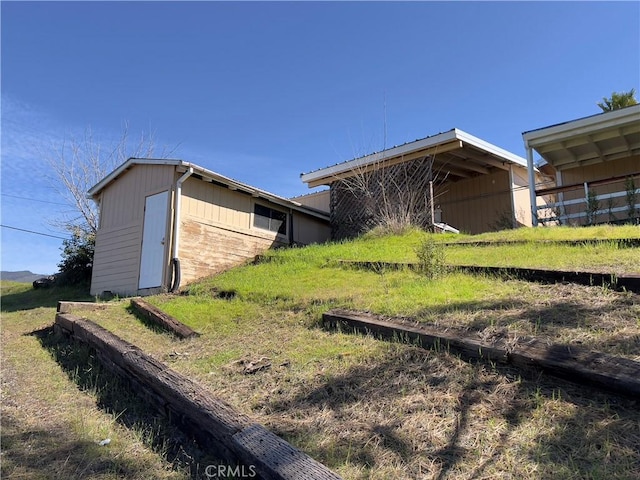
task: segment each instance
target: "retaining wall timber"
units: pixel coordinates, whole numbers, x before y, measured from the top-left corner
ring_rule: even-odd
[[[533,338],[502,338],[491,342],[485,341],[478,337],[448,330],[444,331],[431,326],[404,323],[400,320],[390,321],[371,314],[359,313],[336,309],[323,314],[323,321],[326,327],[334,329],[339,328],[345,330],[374,335],[385,339],[398,339],[418,344],[424,348],[438,348],[460,354],[466,358],[476,358],[510,364],[520,367],[536,367],[556,376],[572,381],[640,398],[640,363],[632,360],[589,350],[583,347],[553,344]]]
[[[321,464],[314,460],[222,400],[215,397],[196,383],[146,354],[136,346],[123,340],[90,320],[79,318],[70,314],[57,313],[54,329],[65,334],[95,350],[99,359],[109,368],[125,378],[140,394],[161,411],[165,412],[189,435],[195,437],[202,447],[209,448],[215,456],[232,464],[241,464],[254,467],[257,477],[267,480],[334,480],[342,478]]]
[[[134,312],[151,322],[171,332],[180,338],[190,338],[199,336],[200,334],[181,322],[140,298],[135,298],[130,300],[130,305]]]
[[[71,301],[59,301],[57,305],[57,313],[68,313],[80,311],[85,312],[101,310],[106,310],[112,306],[112,304],[104,303],[87,302]]]
[[[567,282],[590,286],[606,286],[615,290],[625,290],[640,294],[640,275],[622,275],[618,276],[612,273],[592,272],[581,272],[513,267],[478,266],[473,265],[447,265],[447,271],[458,271],[475,274],[486,274],[498,276],[504,278],[516,278],[524,280],[545,283]],[[415,263],[376,262],[339,260],[340,264],[348,267],[366,269],[377,272],[388,270],[398,270],[407,269],[419,272],[419,265]]]
[[[479,240],[473,241],[445,242],[438,243],[441,245],[448,246],[460,246],[475,247],[494,246],[517,245],[527,244],[546,245],[578,246],[595,245],[607,245],[614,244],[619,248],[635,248],[640,247],[640,238],[624,238],[592,239],[572,240],[492,240],[483,241]]]

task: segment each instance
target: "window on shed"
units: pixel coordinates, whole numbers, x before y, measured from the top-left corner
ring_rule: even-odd
[[[256,203],[254,206],[254,217],[253,224],[255,227],[275,232],[281,235],[287,235],[287,214],[285,213]]]

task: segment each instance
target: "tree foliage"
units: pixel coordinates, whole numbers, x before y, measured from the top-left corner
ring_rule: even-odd
[[[635,89],[632,88],[629,92],[612,92],[611,97],[608,98],[604,97],[601,102],[596,104],[602,109],[603,112],[607,112],[630,106],[635,105],[638,103],[635,97]]]
[[[63,241],[62,254],[62,260],[58,265],[60,272],[55,282],[62,285],[89,285],[91,279],[95,246],[95,235],[86,235],[80,230],[76,230],[71,238]]]

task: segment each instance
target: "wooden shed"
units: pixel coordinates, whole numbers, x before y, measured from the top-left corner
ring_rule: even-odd
[[[196,165],[180,160],[130,158],[87,192],[99,204],[100,220],[97,234],[90,294],[109,292],[121,295],[141,295],[176,290],[182,285],[243,263],[270,248],[288,245],[303,245],[322,242],[329,238],[330,230],[328,213],[236,181]]]
[[[640,222],[640,104],[522,133],[529,162],[532,166],[534,149],[547,163],[548,167],[555,175],[553,186],[542,185],[530,178],[530,192],[532,200],[545,196],[554,195],[555,201],[534,211],[534,223],[543,223],[545,216],[555,223],[579,225],[601,223]],[[547,214],[550,209],[553,215]]]
[[[531,226],[531,211],[528,189],[526,160],[516,155],[458,129],[449,131],[301,175],[301,179],[311,188],[323,185],[330,186],[330,209],[333,238],[353,237],[369,229],[377,223],[374,212],[387,202],[392,207],[422,210],[419,223],[426,227],[436,224],[448,225],[470,234],[520,226]]]

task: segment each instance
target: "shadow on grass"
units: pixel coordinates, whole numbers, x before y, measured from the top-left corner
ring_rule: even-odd
[[[3,454],[0,475],[4,478],[18,478],[83,479],[93,475],[110,474],[120,478],[130,478],[140,471],[126,459],[111,457],[104,448],[93,442],[85,440],[68,440],[64,431],[51,431],[35,429],[25,431],[12,416],[2,413],[2,436],[0,441]]]
[[[3,294],[1,301],[1,311],[6,312],[13,312],[23,310],[27,310],[44,307],[47,308],[55,308],[59,300],[74,301],[95,301],[95,298],[90,295],[88,287],[65,287],[55,286],[50,288],[34,289],[28,285],[23,286],[25,287],[20,286],[20,289],[14,293]]]
[[[624,327],[624,321],[615,312],[628,311],[640,302],[640,296],[633,294],[623,294],[612,292],[616,296],[606,301],[599,300],[596,296],[591,297],[591,303],[586,295],[578,299],[569,297],[559,288],[557,293],[549,302],[539,303],[517,299],[510,299],[495,301],[477,301],[452,303],[441,307],[431,307],[416,313],[415,318],[439,318],[462,312],[473,313],[474,319],[460,327],[475,332],[480,332],[491,327],[507,327],[528,324],[526,335],[544,335],[553,339],[561,329],[575,329],[578,334],[580,330],[601,330],[600,334],[584,346],[604,352],[640,355],[640,338],[636,336],[623,336],[615,334],[615,330]],[[602,319],[612,314],[616,317],[614,321],[621,325],[605,325]],[[628,314],[630,327],[635,327],[635,322]],[[611,329],[610,334],[605,330]]]
[[[133,316],[139,321],[147,328],[154,333],[159,334],[165,334],[173,336],[176,335],[172,331],[155,322],[151,321],[149,318],[142,314],[136,309],[130,305],[126,307],[126,311]]]
[[[31,333],[51,355],[80,390],[90,392],[96,396],[98,408],[113,416],[121,424],[127,428],[137,430],[141,435],[146,445],[162,456],[177,469],[189,471],[192,479],[203,478],[205,465],[220,464],[219,460],[209,455],[201,449],[194,440],[184,435],[163,413],[156,410],[132,389],[128,382],[104,367],[89,347],[74,342],[63,335],[54,333],[53,328],[49,327]],[[84,447],[95,448],[93,444]],[[113,467],[108,465],[107,472]]]
[[[309,419],[316,417],[333,419],[339,432],[330,432],[331,441],[316,442],[319,426],[308,422],[285,422],[283,426],[270,426],[276,433],[288,439],[331,468],[341,467],[348,463],[359,471],[375,471],[388,465],[400,465],[407,478],[487,478],[513,465],[514,448],[524,457],[541,466],[544,473],[557,473],[566,478],[592,478],[595,471],[605,474],[603,478],[628,478],[629,473],[640,471],[637,453],[640,447],[637,425],[640,419],[636,401],[605,394],[542,375],[537,371],[480,363],[461,363],[459,359],[445,352],[426,351],[414,346],[398,346],[384,361],[352,366],[340,375],[314,382],[311,386],[299,385],[291,396],[267,402],[266,409],[289,418]],[[526,423],[534,417],[542,417],[534,441],[513,440],[532,427]],[[502,426],[488,440],[480,440],[482,448],[473,439],[481,439],[487,426],[487,409],[493,422]],[[562,412],[554,412],[555,402],[562,398]],[[476,418],[478,412],[485,412],[481,419]]]

